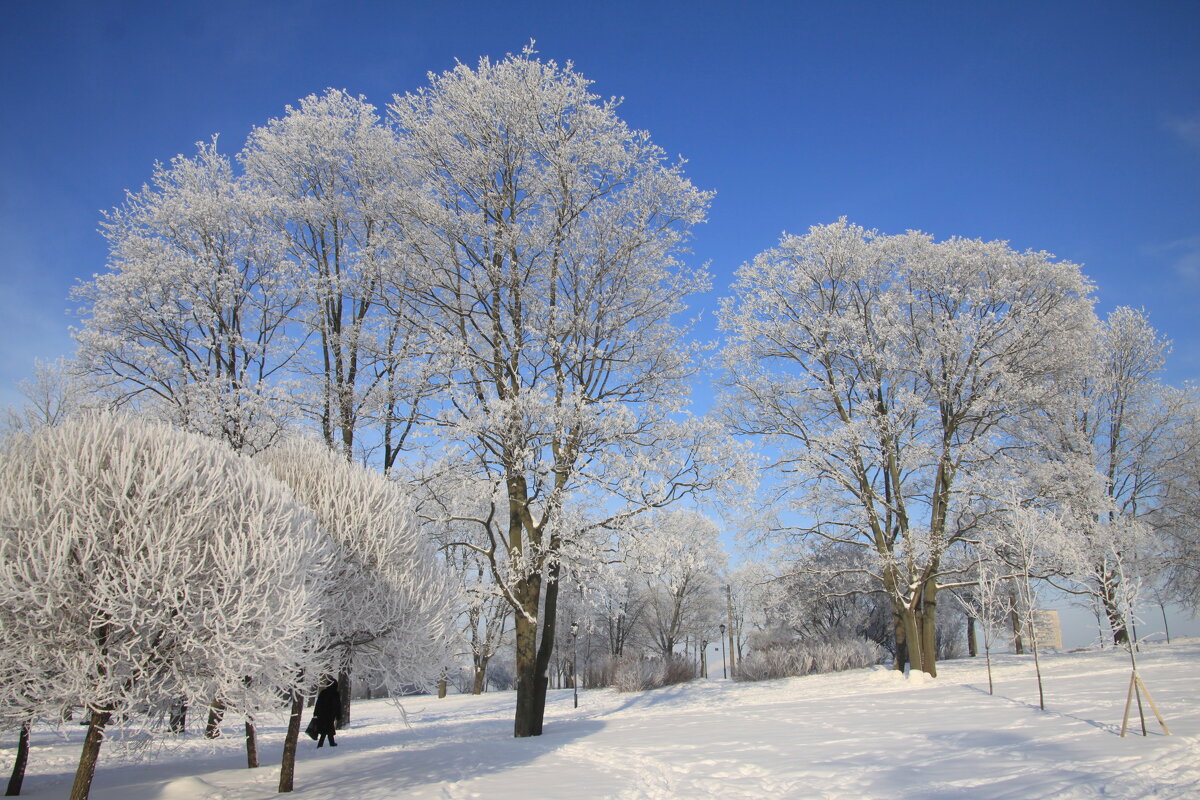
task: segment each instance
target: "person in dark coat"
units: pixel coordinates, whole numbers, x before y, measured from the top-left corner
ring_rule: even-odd
[[[327,736],[331,747],[337,746],[335,739],[336,726],[340,718],[341,712],[341,699],[337,682],[331,680],[321,689],[316,698],[314,710],[313,727],[318,736],[318,748],[323,746],[324,742]]]

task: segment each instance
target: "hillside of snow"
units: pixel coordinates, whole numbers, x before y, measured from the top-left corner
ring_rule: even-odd
[[[357,702],[351,727],[338,735],[339,747],[320,749],[302,736],[293,798],[394,800],[416,798],[511,800],[537,798],[888,798],[1200,798],[1200,639],[1167,644],[1143,646],[1138,669],[1174,735],[1165,737],[1147,706],[1144,738],[1134,709],[1127,738],[1118,736],[1130,675],[1129,655],[1111,650],[1043,656],[1047,711],[1040,711],[1031,655],[994,657],[995,695],[989,697],[984,658],[944,662],[938,678],[909,677],[881,668],[752,684],[712,680],[636,694],[584,690],[576,711],[569,691],[551,691],[542,738],[511,739],[513,693],[406,699],[409,728],[389,701]],[[246,770],[239,732],[229,725],[226,740],[206,741],[196,729],[169,745],[135,757],[118,742],[106,742],[92,789],[93,800],[249,800],[276,797],[283,717],[260,722],[261,769]],[[60,730],[36,729],[23,797],[63,798],[70,786],[84,729],[67,724]],[[15,753],[15,731],[0,746],[0,765],[6,777]]]

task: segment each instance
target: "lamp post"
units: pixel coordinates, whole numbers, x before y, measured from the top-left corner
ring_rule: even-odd
[[[578,682],[576,665],[577,653],[577,641],[578,621],[573,621],[570,626],[570,630],[572,637],[572,656],[571,669],[573,689],[573,694],[574,708],[578,709]]]
[[[728,675],[726,667],[726,660],[724,636],[726,629],[726,625],[722,624],[719,627],[721,635],[722,666],[723,668],[723,678],[728,679]]]

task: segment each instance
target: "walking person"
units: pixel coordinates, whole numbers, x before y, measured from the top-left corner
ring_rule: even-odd
[[[326,683],[321,689],[316,698],[313,718],[311,726],[318,737],[317,748],[322,747],[327,737],[331,747],[336,747],[335,734],[341,713],[341,699],[336,680],[326,679]]]

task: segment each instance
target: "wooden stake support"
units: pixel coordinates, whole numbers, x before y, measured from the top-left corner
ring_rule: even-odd
[[[1172,735],[1168,727],[1156,706],[1148,689],[1135,669],[1131,675],[1120,736],[1125,737],[1131,705],[1136,693],[1140,711],[1142,695],[1144,695],[1151,708],[1165,735]],[[1142,722],[1142,735],[1146,736],[1144,716]]]

